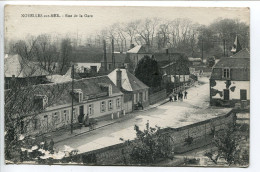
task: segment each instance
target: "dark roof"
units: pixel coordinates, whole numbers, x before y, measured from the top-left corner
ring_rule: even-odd
[[[123,53],[116,53],[114,54],[115,60],[115,62],[118,63],[125,63],[125,61],[127,54]],[[107,62],[110,63],[112,62],[112,53],[107,53]],[[102,58],[101,62],[104,62],[104,58]]]
[[[15,77],[22,78],[29,77],[44,76],[49,75],[49,72],[42,68],[38,65],[33,62],[27,60],[21,57],[21,56],[17,54],[15,55],[10,55],[6,58],[4,60],[4,76],[7,77],[12,77],[12,75],[15,75]]]
[[[48,97],[48,101],[50,105],[48,107],[49,110],[59,108],[65,106],[66,106],[71,103],[71,93],[72,85],[71,80],[70,82],[66,82],[53,84],[48,84],[38,85],[22,88],[18,93],[20,94],[15,102],[18,106],[19,108],[19,104],[26,105],[21,103],[23,97],[31,97],[24,103],[29,104],[29,103],[33,104],[34,99],[32,98],[36,95],[45,95]],[[105,92],[100,85],[111,85],[112,87],[112,94],[117,95],[122,95],[122,93],[107,76],[98,76],[100,77],[86,78],[74,81],[74,90],[79,89],[81,89],[83,93],[83,99],[87,97],[94,97],[99,94],[101,94]],[[7,90],[5,94],[5,96],[11,96],[7,94],[9,93],[12,94],[12,90]],[[74,101],[75,105],[78,101]]]
[[[159,62],[167,62],[180,58],[184,57],[188,58],[187,57],[184,53],[168,53],[170,54],[162,53],[155,53],[153,54],[155,59]]]
[[[102,61],[104,54],[103,56],[103,51],[99,49],[93,48],[94,49],[90,48],[87,48],[89,49],[81,50],[74,50],[72,53],[72,61],[78,63],[76,62],[81,63],[79,62],[84,63],[100,63]]]
[[[218,63],[215,64],[213,68],[226,68],[224,67],[231,68],[250,68],[250,54],[248,50],[247,49],[243,49],[234,55],[229,57],[224,57],[220,59]]]

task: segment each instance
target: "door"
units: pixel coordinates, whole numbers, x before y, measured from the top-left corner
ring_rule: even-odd
[[[230,99],[229,90],[230,89],[224,89],[224,100],[229,100]]]
[[[139,102],[143,102],[143,93],[141,91],[139,94]]]
[[[240,100],[247,100],[247,90],[242,90],[241,88],[240,93]]]
[[[83,105],[79,107],[79,115],[78,119],[81,124],[83,122],[84,114],[84,106]]]

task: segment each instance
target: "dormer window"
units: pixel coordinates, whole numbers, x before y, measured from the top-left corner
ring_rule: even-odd
[[[224,68],[223,71],[223,78],[230,79],[230,69],[228,68]]]
[[[34,103],[37,107],[38,108],[42,110],[43,109],[45,109],[48,103],[48,97],[45,95],[35,95],[34,99]]]
[[[74,97],[78,102],[82,102],[83,100],[83,93],[81,89],[74,89]]]

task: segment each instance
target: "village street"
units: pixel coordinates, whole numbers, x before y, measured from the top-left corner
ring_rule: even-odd
[[[224,114],[228,109],[222,108],[209,108],[209,79],[205,77],[199,78],[199,84],[187,90],[188,94],[188,99],[184,99],[183,101],[172,102],[168,102],[164,104],[154,108],[144,111],[135,112],[135,113],[132,117],[122,121],[90,132],[79,136],[73,137],[55,144],[55,148],[60,150],[64,150],[64,146],[66,145],[79,150],[79,153],[86,152],[93,150],[98,149],[116,144],[121,143],[125,140],[131,140],[136,137],[136,133],[134,129],[134,125],[138,125],[141,130],[143,130],[148,120],[151,127],[158,126],[163,128],[168,127],[176,128],[187,125],[192,123],[201,121]]]

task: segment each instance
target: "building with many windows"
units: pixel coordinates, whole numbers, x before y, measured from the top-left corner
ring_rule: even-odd
[[[249,104],[250,98],[250,91],[249,93],[250,85],[250,54],[247,49],[243,49],[238,52],[232,56],[223,58],[217,63],[213,66],[212,73],[210,79],[210,105],[229,106],[233,106],[237,103],[242,103],[244,106]]]
[[[89,115],[89,118],[94,118],[98,120],[102,118],[118,118],[124,114],[123,103],[123,94],[107,76],[100,76],[86,79],[75,80],[72,88],[72,81],[68,82],[38,85],[24,88],[15,92],[15,90],[6,90],[5,94],[7,103],[5,106],[6,115],[13,115],[7,113],[11,110],[17,113],[15,120],[20,120],[19,126],[15,126],[24,134],[31,135],[50,132],[63,127],[70,126],[72,120],[74,124],[79,123],[79,116]],[[8,101],[8,97],[12,97],[15,95],[19,95],[15,101],[12,100]],[[26,96],[31,98],[22,100],[22,94],[26,94]],[[73,112],[72,109],[72,100],[73,102]],[[24,111],[28,109],[31,111]],[[26,109],[22,108],[26,107]]]

